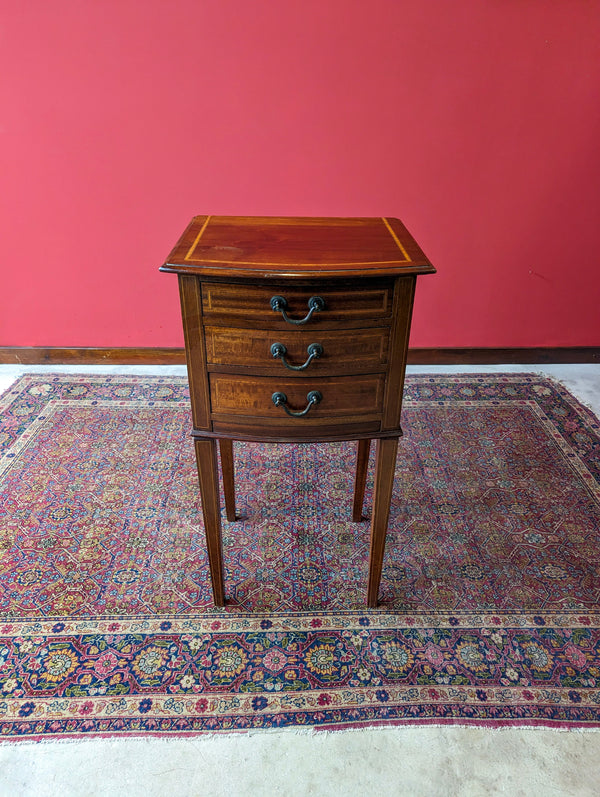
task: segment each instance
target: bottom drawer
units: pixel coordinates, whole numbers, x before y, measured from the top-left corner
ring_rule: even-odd
[[[213,420],[235,419],[237,424],[246,419],[254,428],[258,419],[263,423],[293,428],[297,425],[302,427],[341,421],[350,423],[380,420],[383,404],[384,374],[376,374],[312,379],[306,378],[253,377],[235,374],[211,373],[210,378],[211,409]],[[318,391],[321,400],[311,405],[307,397],[314,391]],[[286,400],[277,405],[273,400],[273,394],[283,394]],[[308,410],[303,416],[290,416],[286,411],[297,413],[304,412],[308,406]]]

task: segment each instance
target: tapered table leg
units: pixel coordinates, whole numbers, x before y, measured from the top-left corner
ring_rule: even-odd
[[[369,574],[367,600],[368,607],[372,608],[376,607],[381,576],[387,529],[394,478],[398,442],[397,438],[378,439],[376,451],[376,463],[371,532],[369,564]]]
[[[224,585],[219,492],[217,454],[216,443],[215,439],[195,439],[195,448],[207,546],[214,602],[216,606],[224,606]]]
[[[367,439],[360,439],[358,442],[357,453],[353,508],[352,518],[354,522],[360,522],[363,518],[362,512],[363,506],[368,464],[371,440]]]
[[[223,479],[225,504],[226,516],[228,521],[236,521],[235,496],[234,475],[233,440],[224,438],[219,440],[222,473]]]

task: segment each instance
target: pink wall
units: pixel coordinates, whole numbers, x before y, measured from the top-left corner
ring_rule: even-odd
[[[386,215],[401,217],[439,269],[438,275],[420,280],[411,344],[418,347],[600,345],[600,33],[600,5],[596,2],[551,0],[182,0],[30,0],[5,4],[0,20],[1,251],[0,345],[111,346],[182,346],[176,280],[156,270],[193,214]]]

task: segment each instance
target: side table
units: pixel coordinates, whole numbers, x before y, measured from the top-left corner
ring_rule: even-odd
[[[216,445],[219,441],[227,519],[235,520],[233,440],[304,443],[345,440],[358,440],[352,519],[361,520],[370,441],[377,440],[375,481],[371,527],[367,605],[373,608],[377,603],[396,460],[407,350],[417,275],[436,271],[400,220],[389,218],[312,218],[195,216],[160,270],[178,274],[190,391],[194,439],[214,603],[223,607],[225,599]]]

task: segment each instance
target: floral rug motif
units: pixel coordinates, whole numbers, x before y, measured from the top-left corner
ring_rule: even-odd
[[[191,438],[187,380],[180,378],[62,375],[25,375],[0,398],[0,740],[91,735],[174,734],[296,726],[324,728],[409,723],[513,724],[579,727],[600,725],[600,427],[597,419],[559,384],[535,375],[412,376],[407,379],[400,444],[378,609],[365,610],[369,525],[350,521],[356,443],[301,445],[234,444],[238,522],[223,522],[227,607],[213,608]],[[365,505],[368,515],[373,481],[371,461]]]

